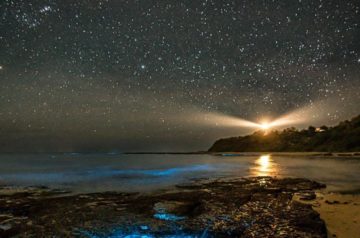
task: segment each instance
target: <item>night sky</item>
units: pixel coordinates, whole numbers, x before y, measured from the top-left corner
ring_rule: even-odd
[[[328,0],[228,0],[163,0],[159,1],[143,0],[78,0],[0,0],[0,151],[91,151],[98,150],[115,151],[187,151],[207,149],[216,138],[241,135],[252,131],[245,128],[224,125],[219,121],[213,120],[213,115],[233,116],[255,121],[264,116],[275,118],[286,113],[303,108],[308,109],[304,116],[309,118],[307,125],[335,124],[344,119],[348,119],[360,113],[360,0]]]

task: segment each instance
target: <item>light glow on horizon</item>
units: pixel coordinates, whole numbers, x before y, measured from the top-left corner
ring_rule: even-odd
[[[267,131],[273,128],[279,128],[291,125],[291,126],[299,124],[306,122],[306,121],[308,117],[305,109],[301,109],[285,114],[273,120],[265,119],[263,119],[258,122],[249,121],[244,119],[240,118],[225,116],[223,116],[227,118],[222,119],[220,123],[217,124],[221,124],[225,125],[226,124],[234,126],[245,127],[249,128],[260,129],[264,131]]]
[[[291,126],[304,123],[307,120],[308,116],[304,115],[309,113],[304,113],[301,109],[281,116],[272,120],[268,118],[262,119],[258,121],[252,121],[237,117],[233,116],[226,115],[218,113],[208,113],[200,114],[202,113],[197,114],[198,118],[202,118],[202,120],[198,120],[203,122],[201,123],[215,126],[230,127],[237,127],[250,128],[259,130],[268,131],[274,128],[282,128],[291,125]]]
[[[237,130],[236,128],[243,128],[242,133],[248,133],[252,131],[263,131],[265,136],[273,130],[281,130],[290,127],[307,127],[311,125],[315,126],[320,123],[324,125],[323,121],[329,120],[329,112],[334,113],[334,108],[335,102],[331,101],[318,101],[274,117],[268,116],[270,117],[265,116],[259,117],[253,120],[249,120],[233,115],[229,115],[218,112],[210,112],[195,108],[190,109],[182,115],[185,117],[175,117],[169,120],[185,122],[193,125],[195,123],[202,126],[222,128],[230,128]]]

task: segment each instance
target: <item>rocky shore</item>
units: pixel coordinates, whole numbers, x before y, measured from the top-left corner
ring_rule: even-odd
[[[312,200],[315,195],[314,190],[323,188],[324,185],[305,179],[298,179],[294,178],[280,179],[268,177],[255,177],[226,180],[203,180],[177,186],[177,188],[149,194],[131,193],[118,193],[114,192],[76,195],[58,190],[53,190],[43,187],[32,187],[20,190],[15,190],[10,187],[0,187],[0,237],[89,237],[93,238],[110,237],[327,237],[326,227],[318,212],[312,209],[312,205],[293,200],[294,195],[301,200]]]

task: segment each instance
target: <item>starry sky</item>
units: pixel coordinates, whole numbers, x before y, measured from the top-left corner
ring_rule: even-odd
[[[241,135],[250,131],[245,128],[224,125],[214,117],[204,115],[217,115],[237,117],[255,121],[264,116],[275,117],[303,108],[312,109],[303,117],[316,118],[308,123],[331,125],[360,114],[360,0],[163,0],[159,1],[145,0],[0,0],[0,151],[132,151],[183,151],[206,150],[217,138]]]

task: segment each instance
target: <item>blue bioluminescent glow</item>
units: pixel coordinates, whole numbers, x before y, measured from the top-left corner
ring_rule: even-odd
[[[211,170],[212,168],[208,165],[204,164],[206,165],[198,165],[182,167],[177,168],[173,168],[162,170],[145,170],[141,173],[147,174],[145,175],[160,176],[167,176],[182,173],[187,172],[202,171]]]
[[[139,176],[143,175],[152,176],[168,176],[175,175],[188,172],[205,171],[213,170],[214,168],[207,164],[203,164],[205,165],[196,165],[190,166],[180,167],[165,169],[161,170],[161,169],[148,170],[138,169],[118,170],[114,169],[106,169],[108,168],[95,170],[86,171],[86,174],[93,177],[120,176],[118,175],[135,176]]]
[[[5,174],[0,176],[0,179],[6,180],[27,181],[32,181],[38,183],[46,181],[59,182],[64,182],[83,181],[90,180],[96,178],[118,176],[136,177],[149,176],[156,177],[169,176],[176,175],[189,172],[204,171],[214,170],[214,168],[209,165],[205,164],[206,165],[197,165],[164,169],[145,170],[141,169],[120,169],[104,168],[99,168],[95,170],[78,171],[70,172],[49,172],[25,173],[19,173]]]
[[[141,225],[140,228],[142,230],[149,230],[149,227],[145,225]]]
[[[161,220],[172,221],[176,221],[185,219],[185,217],[167,213],[156,213],[155,215],[154,213],[154,218],[160,219]]]
[[[135,231],[133,232],[127,233],[120,230],[113,231],[108,234],[100,234],[93,232],[78,229],[76,233],[76,234],[87,237],[88,238],[152,238],[159,237],[158,235],[156,236],[149,233],[143,233]],[[161,237],[166,238],[206,238],[207,236],[207,232],[206,230],[200,235],[185,234],[183,233],[167,234],[161,235]]]

